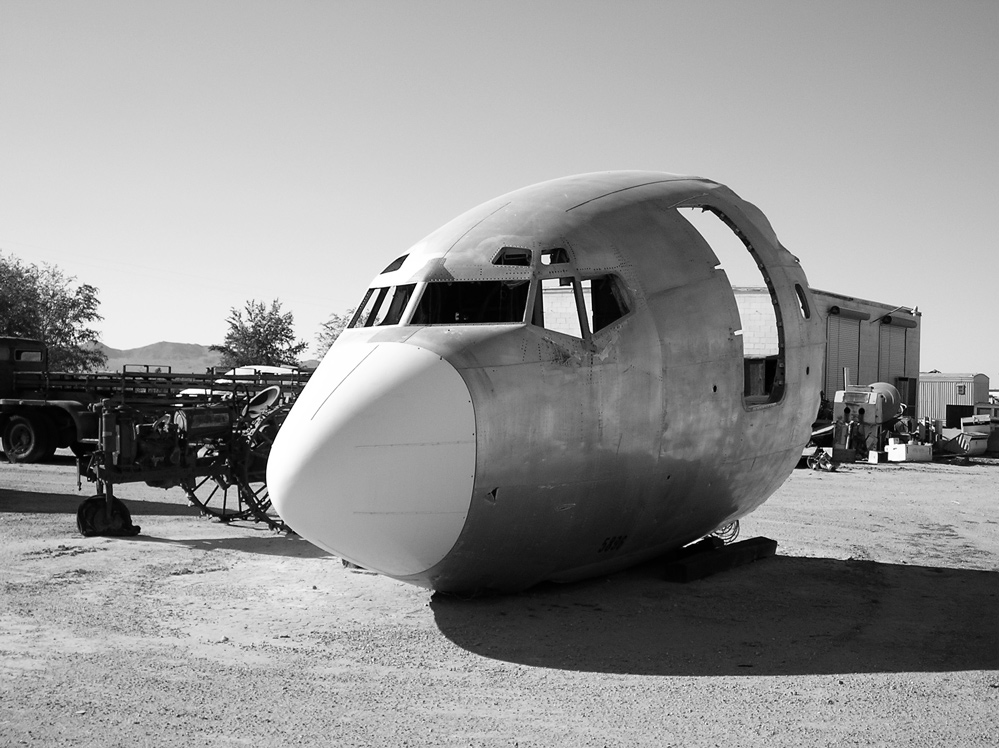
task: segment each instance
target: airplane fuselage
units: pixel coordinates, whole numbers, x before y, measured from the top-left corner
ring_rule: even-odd
[[[517,590],[544,580],[567,581],[621,569],[697,539],[757,508],[781,485],[800,456],[818,406],[824,334],[811,308],[807,281],[797,261],[779,243],[764,216],[725,187],[706,180],[643,172],[613,172],[566,178],[519,190],[466,213],[427,237],[376,278],[356,318],[328,352],[283,426],[271,454],[267,480],[277,511],[304,538],[359,565],[407,581],[445,591]],[[677,211],[678,206],[708,208],[731,226],[758,262],[776,307],[779,353],[770,357],[767,390],[749,393],[740,316],[730,284],[712,249]]]

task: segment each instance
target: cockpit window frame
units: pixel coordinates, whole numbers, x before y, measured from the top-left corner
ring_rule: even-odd
[[[369,288],[348,325],[347,329],[393,326],[406,324],[412,302],[420,284],[411,283],[392,286],[374,286]],[[384,316],[379,316],[384,306]],[[376,297],[372,302],[372,295]]]
[[[531,308],[533,312],[529,321],[533,326],[586,341],[599,338],[604,331],[614,328],[633,313],[634,306],[621,276],[614,272],[598,273],[569,273],[563,272],[544,272],[539,275],[536,284],[538,295],[534,300]],[[544,281],[557,280],[564,285],[570,285],[564,280],[571,280],[581,336],[548,326],[544,309]],[[596,328],[597,315],[594,309],[593,281],[607,279],[612,285],[611,291],[622,314]],[[589,290],[584,286],[590,281]],[[587,293],[589,293],[589,303],[587,303]]]
[[[524,272],[515,272],[511,278],[506,271],[477,277],[460,277],[471,273],[458,272],[456,277],[427,277],[410,284],[391,285],[380,278],[367,290],[348,328],[380,327],[389,325],[416,326],[527,325],[588,343],[608,329],[615,327],[634,312],[633,302],[621,275],[612,271],[579,273],[569,249],[559,246],[540,250],[507,245],[497,250],[490,263],[514,271],[522,267]],[[466,297],[453,298],[449,304],[444,296],[438,300],[437,313],[427,309],[420,313],[430,288],[443,283],[478,284],[496,283],[513,288],[522,283],[527,284],[522,313],[517,319],[504,318],[503,307],[512,301],[519,308],[520,298],[512,296],[506,301],[489,301],[492,291],[483,296],[481,310]],[[571,298],[575,308],[575,324],[569,323],[570,330],[545,326],[545,285],[553,280],[572,288]],[[595,307],[594,282],[607,280],[612,286],[601,291],[613,295],[609,313],[613,317],[594,330],[602,312]],[[393,316],[385,306],[404,288],[409,290],[400,316]],[[448,314],[450,309],[458,318],[461,309],[469,313],[465,319],[434,319],[435,314]],[[560,315],[568,312],[569,297],[563,296]],[[394,269],[409,255],[403,255],[388,267]],[[473,322],[477,311],[489,319]],[[503,258],[516,260],[507,264]],[[564,328],[567,320],[562,316]]]

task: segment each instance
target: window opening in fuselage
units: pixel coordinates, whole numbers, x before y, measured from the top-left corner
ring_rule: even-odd
[[[406,284],[394,287],[373,288],[368,290],[356,314],[349,324],[349,328],[395,325],[400,323],[404,312],[415,288],[415,284]]]
[[[595,333],[608,326],[628,313],[628,304],[618,278],[613,275],[603,275],[583,279],[578,285],[583,306],[581,316],[575,290],[577,281],[572,277],[542,279],[536,301],[533,323],[547,329],[576,337],[585,337],[580,321],[580,315],[588,324],[589,331]]]
[[[391,293],[391,299],[388,304],[384,304],[379,313],[372,324],[377,325],[395,325],[400,323],[404,311],[415,288],[415,284],[406,284],[394,287]]]
[[[402,324],[428,325],[502,324],[523,323],[530,289],[530,280],[460,281],[432,281],[424,284],[422,294],[416,303],[411,320],[404,320],[405,311],[409,306],[417,284],[369,288],[348,327],[353,328]],[[533,324],[574,337],[583,338],[608,326],[628,313],[628,302],[619,278],[613,275],[585,277],[582,281],[573,276],[539,280],[531,320]]]
[[[530,266],[532,261],[532,254],[531,250],[512,247],[504,247],[493,260],[491,264],[505,266]]]
[[[629,310],[628,303],[619,279],[613,275],[605,275],[591,278],[583,281],[583,296],[588,302],[589,317],[592,331],[596,333],[627,314]]]
[[[523,323],[529,289],[529,280],[512,281],[468,281],[428,282],[413,314],[411,324],[418,325],[493,324],[502,323]]]
[[[384,269],[380,274],[385,274],[399,269],[403,265],[405,261],[408,257],[408,253],[397,258]]]
[[[552,249],[542,250],[541,257],[542,265],[549,266],[547,265],[568,264],[570,261],[568,251],[563,248],[554,248]]]
[[[772,282],[751,242],[733,221],[713,206],[683,206],[676,210],[709,245],[720,262],[717,268],[723,270],[731,287],[748,287],[751,291],[759,288],[760,292],[736,295],[741,327],[736,333],[743,346],[744,370],[744,401],[748,406],[780,401],[783,396],[785,373],[784,333],[780,307]]]
[[[798,300],[801,314],[804,319],[809,319],[811,315],[810,308],[805,291],[800,284],[795,284],[795,290]]]
[[[576,292],[576,278],[569,277],[541,279],[537,295],[533,319],[534,324],[552,331],[580,338],[584,336],[580,321]]]
[[[349,328],[364,327],[366,321],[371,315],[372,311],[379,303],[379,297],[383,299],[387,289],[383,288],[369,288],[366,292],[353,317],[348,326]]]

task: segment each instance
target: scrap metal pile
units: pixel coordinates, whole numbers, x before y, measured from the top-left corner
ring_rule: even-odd
[[[851,385],[835,393],[833,401],[823,403],[809,443],[802,454],[807,466],[819,470],[834,470],[838,463],[860,461],[871,462],[924,462],[947,457],[968,457],[984,454],[987,450],[993,430],[990,415],[978,415],[959,418],[959,424],[950,427],[926,417],[916,419],[906,414],[906,408],[897,389],[892,384],[878,382],[865,386]]]

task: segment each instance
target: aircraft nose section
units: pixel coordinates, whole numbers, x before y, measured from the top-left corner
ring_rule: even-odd
[[[270,453],[267,471],[268,489],[276,511],[298,534],[315,544],[361,566],[392,576],[409,576],[423,572],[438,563],[453,546],[463,527],[471,500],[475,468],[475,423],[470,394],[460,374],[436,353],[405,343],[367,343],[334,347],[312,377],[283,424]]]

